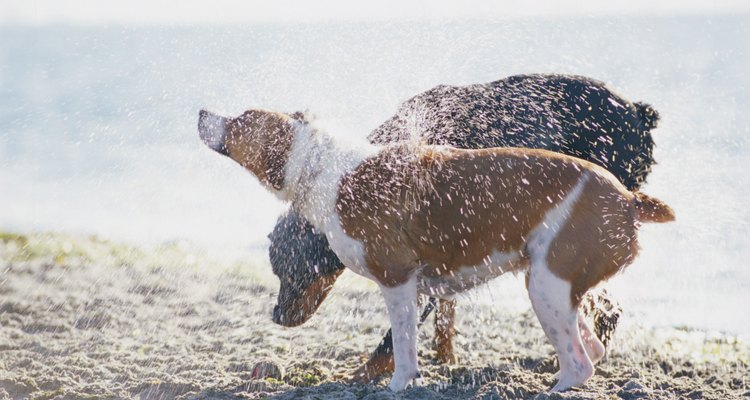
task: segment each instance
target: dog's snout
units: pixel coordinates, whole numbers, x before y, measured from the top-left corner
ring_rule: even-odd
[[[228,119],[210,112],[202,108],[199,112],[198,129],[201,140],[210,148],[224,155],[228,155],[228,152],[225,146],[225,138],[227,129]]]
[[[206,136],[213,133],[212,131],[218,126],[217,122],[222,118],[204,109],[200,109],[199,114],[198,127],[202,137]]]
[[[307,321],[312,314],[307,315],[303,314],[299,308],[289,303],[284,303],[280,302],[274,306],[272,317],[272,321],[277,324],[286,327],[295,327],[300,325]]]
[[[207,110],[201,109],[199,112],[199,121],[203,121],[209,114]]]

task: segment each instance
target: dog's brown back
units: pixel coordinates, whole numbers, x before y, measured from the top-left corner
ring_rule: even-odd
[[[574,303],[578,302],[585,291],[629,263],[637,252],[635,196],[604,169],[586,161],[544,150],[505,148],[466,150],[447,147],[421,146],[415,153],[413,145],[393,145],[367,161],[342,180],[337,206],[345,233],[364,244],[369,271],[383,284],[393,286],[403,283],[417,267],[423,266],[422,275],[436,277],[454,274],[462,267],[480,267],[495,252],[520,255],[511,269],[523,268],[529,237],[535,230],[553,227],[541,227],[546,214],[563,201],[577,183],[584,179],[582,193],[571,210],[569,217],[550,247],[548,262],[554,274],[572,283]]]

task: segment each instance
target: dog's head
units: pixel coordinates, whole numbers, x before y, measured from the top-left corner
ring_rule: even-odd
[[[224,117],[201,109],[199,116],[198,130],[201,138],[208,147],[219,153],[227,156],[251,172],[264,184],[272,190],[279,191],[284,187],[284,169],[289,157],[294,136],[295,127],[298,120],[289,115],[265,110],[249,110],[234,118]]]
[[[296,214],[291,213],[283,217],[272,234],[270,252],[272,266],[281,283],[277,305],[274,310],[273,321],[285,326],[297,326],[307,321],[314,313],[328,294],[344,267],[328,246],[325,236],[315,232],[312,226]],[[300,112],[287,114],[263,110],[249,110],[235,118],[221,116],[201,109],[199,116],[198,130],[202,141],[211,149],[230,158],[251,172],[268,188],[278,194],[284,189],[285,177],[285,166],[289,159],[296,129],[309,124],[308,116]]]
[[[345,267],[329,247],[325,235],[318,232],[303,218],[294,212],[290,212],[280,218],[274,230],[269,236],[270,241],[269,254],[274,274],[280,279],[280,288],[277,303],[273,312],[273,321],[281,325],[291,327],[303,324],[315,313],[332,288],[334,283]]]

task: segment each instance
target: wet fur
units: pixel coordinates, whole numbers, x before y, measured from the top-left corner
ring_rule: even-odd
[[[490,83],[465,86],[439,86],[412,98],[403,103],[396,114],[371,133],[368,138],[374,143],[386,143],[417,138],[429,144],[442,143],[464,148],[520,146],[553,150],[583,158],[601,165],[613,173],[630,189],[638,189],[645,181],[654,161],[652,156],[653,142],[650,131],[657,126],[659,115],[653,108],[643,103],[632,103],[613,92],[602,82],[580,76],[558,75],[518,75]],[[270,256],[274,271],[288,286],[282,285],[274,317],[289,305],[283,303],[283,294],[293,291],[300,293],[320,276],[330,276],[345,267],[329,248],[326,237],[316,232],[308,222],[293,210],[280,218],[271,236]],[[593,313],[597,336],[606,342],[614,331],[619,315],[619,306],[606,296],[597,296],[597,301],[585,310]],[[443,345],[437,349],[448,348],[453,330],[452,323],[442,322],[435,327]],[[301,120],[307,118],[301,113],[294,113],[292,117]]]
[[[388,146],[342,147],[319,128],[270,110],[249,110],[236,118],[224,118],[201,110],[199,122],[200,136],[210,148],[227,150],[223,153],[257,177],[276,197],[292,203],[292,207],[325,234],[333,251],[347,268],[376,282],[381,289],[392,326],[395,370],[389,388],[398,392],[419,377],[416,347],[417,292],[449,297],[509,271],[525,271],[532,306],[560,361],[560,377],[552,391],[563,391],[583,384],[593,375],[594,363],[603,356],[604,346],[579,319],[579,305],[585,292],[630,264],[638,252],[636,229],[640,222],[666,222],[674,220],[674,213],[664,202],[628,190],[609,171],[591,162],[547,150],[521,148],[460,149],[453,147],[406,143]],[[480,280],[466,281],[464,276]]]
[[[593,375],[594,363],[602,358],[604,347],[579,318],[579,305],[585,292],[630,264],[637,253],[636,227],[641,222],[666,222],[674,219],[674,212],[662,202],[628,191],[614,176],[601,167],[584,160],[544,150],[517,148],[466,150],[443,146],[398,145],[352,150],[341,149],[322,132],[295,124],[293,144],[283,148],[250,131],[243,135],[255,139],[258,154],[282,153],[289,159],[284,170],[289,183],[274,193],[286,199],[328,237],[331,248],[349,269],[376,282],[381,289],[392,326],[395,370],[389,388],[398,392],[419,377],[416,348],[417,292],[451,296],[468,288],[460,281],[455,291],[441,292],[438,288],[459,278],[466,267],[475,277],[491,270],[487,280],[508,271],[523,270],[528,276],[529,297],[542,326],[560,361],[560,377],[552,391],[563,391],[583,384]],[[498,251],[506,255],[498,267],[485,261]],[[654,209],[642,213],[645,204]],[[419,284],[430,277],[429,286]]]

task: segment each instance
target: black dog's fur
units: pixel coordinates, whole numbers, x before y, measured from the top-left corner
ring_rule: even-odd
[[[615,94],[601,82],[584,77],[560,75],[520,75],[489,83],[458,87],[441,85],[408,100],[400,107],[399,112],[369,135],[368,139],[374,143],[383,144],[418,137],[430,144],[446,144],[461,148],[516,147],[539,148],[558,152],[591,161],[608,169],[630,190],[636,190],[643,184],[654,163],[652,154],[653,141],[649,131],[658,123],[658,113],[647,104],[633,103]]]
[[[615,94],[600,81],[578,76],[560,75],[519,75],[489,83],[464,86],[439,86],[412,98],[402,104],[397,114],[367,136],[371,142],[381,144],[416,138],[431,144],[445,144],[463,148],[522,147],[547,149],[588,160],[607,168],[630,190],[636,190],[644,183],[654,163],[652,152],[654,146],[650,130],[656,127],[660,115],[650,106],[642,103],[633,103]],[[280,218],[271,236],[270,259],[275,272],[284,284],[304,287],[321,275],[345,268],[328,246],[327,239],[300,216],[290,212]],[[606,326],[606,321],[596,325],[597,336],[606,340],[615,326]],[[278,307],[284,305],[280,294]]]

